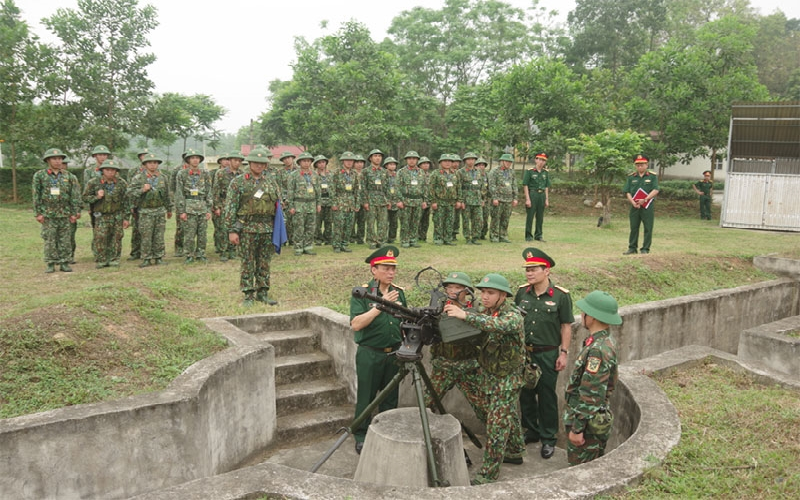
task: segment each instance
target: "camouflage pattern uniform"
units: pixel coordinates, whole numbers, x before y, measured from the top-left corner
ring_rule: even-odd
[[[368,204],[369,208],[365,214],[365,242],[370,244],[371,248],[377,248],[383,245],[388,237],[388,183],[386,170],[382,167],[371,166],[364,169],[362,173],[363,179],[362,206]]]
[[[319,179],[320,195],[320,201],[321,211],[317,214],[316,223],[315,240],[317,244],[326,245],[332,244],[333,226],[332,228],[333,214],[331,207],[333,205],[332,190],[333,176],[326,168],[325,170],[317,169],[316,173]]]
[[[616,342],[606,329],[593,334],[584,341],[583,347],[576,360],[565,395],[564,422],[567,434],[571,431],[577,434],[583,432],[585,441],[583,446],[577,447],[568,441],[568,459],[570,466],[591,461],[603,455],[611,431],[609,401],[617,382],[618,374],[618,364],[616,354]],[[606,425],[607,429],[598,434],[592,432],[592,420]]]
[[[164,238],[167,214],[171,212],[171,196],[169,188],[169,175],[157,171],[151,175],[146,171],[133,177],[129,185],[127,195],[131,203],[137,207],[139,222],[139,230],[141,237],[141,256],[144,262],[149,260],[159,264],[165,255],[165,242]],[[152,187],[144,193],[143,189],[146,183]]]
[[[213,201],[210,174],[201,167],[197,169],[184,169],[179,171],[176,177],[175,198],[176,215],[187,214],[188,219],[184,223],[183,227],[184,237],[183,247],[188,263],[197,258],[204,261],[207,242],[207,233],[208,223],[207,214],[210,214]]]
[[[489,197],[488,184],[489,186],[488,173],[483,169],[478,168],[479,175],[483,183],[482,191],[485,203],[484,202],[482,213],[482,221],[479,232],[479,239],[484,240],[486,239],[489,229],[489,217],[491,213],[491,209],[492,205]],[[476,167],[481,163],[485,164],[485,160],[480,157],[476,163]]]
[[[285,166],[274,172],[274,176],[284,197],[282,201],[282,207],[286,207],[289,201],[285,198],[288,193],[288,183],[291,174],[298,169],[293,165],[287,169]],[[293,219],[287,210],[283,211],[285,221],[285,225],[289,244],[293,244],[294,240],[294,230]]]
[[[365,237],[366,211],[362,208],[354,213],[353,220],[352,234],[349,237],[349,243],[363,244],[365,241]],[[361,170],[354,168],[353,171],[355,174],[355,181],[358,191],[360,197],[365,193],[364,178],[364,170],[362,166]],[[356,158],[364,158],[360,155],[355,155]],[[359,206],[361,206],[363,202],[359,199]]]
[[[88,204],[95,218],[94,236],[95,260],[99,267],[118,266],[121,253],[122,239],[124,235],[123,222],[129,221],[130,215],[130,206],[127,200],[127,183],[117,172],[114,182],[107,182],[103,177],[91,179],[84,189],[83,194],[83,201]],[[103,190],[105,195],[99,199],[97,195],[99,190]]]
[[[235,257],[236,250],[230,244],[228,238],[229,228],[225,226],[223,213],[226,201],[228,187],[233,179],[242,173],[238,170],[235,171],[229,168],[220,168],[214,173],[213,190],[213,211],[220,210],[220,214],[218,222],[219,230],[215,229],[215,239],[218,231],[221,235],[219,246],[222,261]]]
[[[70,217],[79,216],[82,204],[80,187],[77,177],[65,170],[59,171],[47,168],[37,171],[34,175],[32,181],[32,195],[34,215],[44,217],[41,230],[41,236],[44,241],[44,261],[49,266],[60,265],[64,266],[68,265],[71,259],[71,238]]]
[[[272,176],[263,174],[258,178],[249,173],[234,178],[229,185],[224,212],[224,224],[230,231],[239,233],[241,262],[240,289],[245,295],[245,300],[255,299],[266,302],[270,285],[270,261],[276,250],[272,240],[272,234],[277,201],[281,199],[281,192],[276,179]],[[258,190],[263,193],[257,198]]]
[[[286,184],[288,189],[284,196],[287,201],[286,211],[295,210],[294,214],[289,213],[294,233],[293,240],[296,256],[304,253],[313,255],[313,249],[316,226],[316,214],[321,202],[321,192],[318,175],[312,170],[297,169],[289,175]]]
[[[184,227],[185,223],[178,215],[175,219],[176,223],[176,230],[174,240],[175,257],[182,257],[185,255],[184,248]],[[184,163],[181,167],[177,168],[170,172],[170,181],[169,188],[172,198],[173,212],[179,215],[176,203],[176,182],[178,173],[189,168],[189,165]]]
[[[516,197],[516,191],[514,171],[511,167],[505,169],[502,166],[491,171],[488,175],[489,187],[488,185],[489,198],[492,202],[492,211],[490,237],[492,242],[510,242],[508,239],[508,229],[512,208],[512,203]],[[498,200],[499,204],[494,207],[493,200]]]
[[[398,209],[397,202],[404,202],[398,186],[398,175],[396,171],[392,171],[386,170],[387,193],[387,198],[389,203],[389,207],[387,213],[388,222],[387,237],[386,242],[390,243],[394,243],[397,238],[399,221],[405,209]]]
[[[131,224],[129,227],[131,231],[131,250],[129,260],[138,260],[141,256],[141,235],[139,227],[139,215],[137,206],[134,204],[131,208]],[[126,180],[129,186],[132,180],[138,175],[147,172],[143,165],[142,167],[128,169],[126,173]]]
[[[331,195],[333,199],[333,205],[336,209],[334,215],[332,243],[334,248],[334,252],[350,252],[348,246],[354,225],[354,214],[360,210],[360,203],[361,195],[358,188],[357,173],[352,169],[341,168],[333,174],[333,178]]]
[[[480,236],[480,230],[482,226],[484,197],[484,186],[481,172],[475,167],[472,168],[466,167],[457,171],[457,175],[462,191],[462,201],[466,207],[463,213],[463,230],[464,236],[468,244],[481,244],[477,241]]]
[[[405,206],[401,213],[400,241],[403,247],[419,246],[417,242],[421,230],[422,204],[428,202],[428,177],[420,167],[411,168],[406,166],[397,173],[397,185],[400,197]],[[425,230],[427,233],[427,224]]]
[[[454,228],[456,221],[455,205],[462,198],[461,187],[455,173],[448,170],[438,169],[430,174],[429,188],[431,203],[438,204],[433,213],[434,231],[434,244],[441,245],[441,244],[452,245],[453,241]]]
[[[525,360],[523,317],[507,298],[497,311],[484,310],[482,313],[468,312],[464,322],[482,330],[486,334],[479,357],[483,404],[486,416],[487,441],[482,466],[478,473],[478,482],[488,482],[495,481],[499,474],[500,466],[504,458],[521,458],[525,450],[524,440],[517,411],[518,396],[523,384],[522,371]]]
[[[420,210],[420,219],[418,233],[418,241],[427,241],[427,235],[430,225],[431,211],[430,202],[431,204],[430,195],[430,170],[425,170],[420,167],[421,173],[422,174],[421,179],[424,178],[426,187],[425,198],[424,198],[428,205],[427,207]],[[418,164],[422,163],[423,158],[430,164],[430,160],[424,157],[423,157]]]

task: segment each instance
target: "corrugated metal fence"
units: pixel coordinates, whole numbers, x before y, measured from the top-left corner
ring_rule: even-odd
[[[722,227],[763,229],[795,231],[800,232],[800,159],[792,158],[780,158],[768,160],[754,159],[734,159],[729,164],[729,170],[726,177],[725,190],[721,220]]]

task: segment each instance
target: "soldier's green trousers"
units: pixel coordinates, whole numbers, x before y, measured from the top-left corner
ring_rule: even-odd
[[[700,207],[700,215],[701,219],[711,220],[711,195],[701,195],[699,199]]]
[[[351,232],[352,233],[349,237],[349,242],[363,242],[365,239],[365,230],[366,212],[362,207],[358,212],[354,212],[354,221],[352,225]]]
[[[422,210],[421,206],[410,206],[406,205],[404,209],[400,213],[400,240],[402,244],[407,244],[416,243],[420,229],[421,231],[420,225]]]
[[[493,481],[498,478],[500,467],[504,457],[515,458],[521,458],[525,451],[524,440],[517,411],[517,403],[522,382],[520,375],[514,374],[504,377],[497,377],[482,370],[483,376],[482,385],[484,389],[484,406],[486,410],[486,424],[487,440],[484,452],[483,463],[478,475]]]
[[[486,415],[483,403],[483,396],[481,384],[482,379],[477,359],[455,361],[439,357],[432,357],[431,362],[432,369],[430,377],[433,388],[441,400],[447,392],[457,386],[472,407],[477,418],[482,422],[486,423]],[[427,407],[433,408],[433,398],[426,389],[425,394],[425,403]]]
[[[313,249],[316,226],[316,213],[312,212],[306,213],[296,212],[290,215],[294,232],[293,243],[296,252],[305,250],[309,251]]]
[[[123,226],[123,213],[119,213],[101,214],[95,217],[94,237],[94,241],[96,252],[95,261],[99,263],[119,262],[121,252],[122,240],[124,235]]]
[[[333,213],[333,227],[332,244],[335,249],[341,249],[345,247],[349,244],[353,229],[355,214],[358,213],[349,210],[341,208]]]
[[[179,216],[176,219],[176,229],[174,241],[174,247],[176,256],[184,256],[184,221],[181,220]]]
[[[214,245],[216,253],[221,253],[227,249],[227,245],[225,244],[228,240],[228,234],[224,224],[222,215],[217,216],[216,214],[212,213],[212,222],[214,231],[213,236]]]
[[[430,224],[431,214],[431,208],[430,207],[423,209],[421,209],[419,222],[418,237],[419,241],[426,241],[429,228]]]
[[[261,290],[268,291],[270,287],[270,263],[275,250],[272,240],[272,233],[259,233],[241,232],[240,237],[240,255],[242,260],[241,265],[240,288],[245,294],[255,293]]]
[[[70,262],[73,262],[76,248],[76,234],[78,225],[76,220],[76,222],[70,224],[70,241],[71,241],[70,245],[71,251],[70,258]]]
[[[543,239],[543,222],[546,196],[544,192],[540,193],[534,189],[529,194],[531,201],[531,207],[526,209],[525,235],[526,241],[532,238],[539,240]],[[535,217],[535,229],[533,233],[531,231],[534,219]]]
[[[398,234],[398,227],[400,218],[400,214],[402,214],[403,210],[397,209],[387,210],[387,216],[388,226],[387,237],[386,242],[392,242],[396,241]]]
[[[323,205],[320,212],[317,214],[316,221],[315,241],[325,245],[332,244],[332,240],[333,230],[332,226],[333,220],[333,213],[330,206],[325,206]]]
[[[512,202],[501,202],[496,206],[492,205],[492,211],[490,235],[492,240],[497,240],[505,238],[508,239],[508,230],[512,208]]]
[[[448,243],[453,241],[454,227],[456,221],[455,200],[451,201],[444,201],[438,204],[437,208],[433,213],[434,235],[434,243],[441,243],[443,242]]]
[[[41,232],[41,236],[44,241],[44,260],[46,264],[66,264],[70,262],[71,252],[71,229],[68,217],[46,217],[42,223]]]
[[[568,463],[572,466],[588,462],[603,456],[610,434],[604,436],[600,436],[590,433],[587,428],[584,432],[584,437],[585,443],[579,447],[574,445],[567,439],[567,453]],[[568,435],[571,429],[567,427],[566,431]]]
[[[376,204],[370,204],[369,209],[365,214],[365,243],[376,245],[381,245],[386,242],[388,235],[388,211],[385,204],[380,205]]]
[[[652,203],[648,209],[631,207],[629,213],[630,230],[628,250],[637,250],[639,238],[639,229],[640,225],[644,225],[644,232],[641,250],[649,252],[652,240],[652,236],[654,221],[654,213],[655,203]]]
[[[486,239],[489,229],[489,217],[491,213],[491,205],[488,201],[487,204],[483,208],[482,221],[482,225],[480,230],[479,239]]]
[[[130,257],[141,257],[141,235],[139,227],[139,209],[134,209],[131,215],[131,221],[130,225],[131,233],[131,248]]]
[[[164,237],[166,222],[166,209],[162,208],[154,209],[141,209],[139,212],[139,230],[141,237],[141,257],[144,259],[162,259],[165,255],[165,241]]]
[[[528,353],[528,362],[537,364],[542,370],[541,378],[535,389],[522,388],[520,395],[521,425],[525,430],[525,438],[529,441],[539,441],[543,444],[555,445],[559,422],[558,405],[558,398],[556,392],[556,386],[558,373],[555,369],[555,363],[559,353],[558,348],[549,351]]]
[[[375,398],[378,393],[386,386],[399,371],[399,367],[396,356],[390,356],[383,352],[375,351],[366,347],[358,346],[356,356],[357,392],[357,399],[355,409],[355,417],[358,417]],[[379,412],[396,408],[398,403],[399,385],[384,399],[378,407]],[[367,418],[359,428],[354,430],[354,437],[357,442],[364,442],[371,418]]]
[[[477,240],[480,236],[480,231],[482,227],[483,215],[483,207],[479,205],[467,205],[462,215],[463,221],[463,233],[466,240]]]
[[[184,233],[183,246],[184,252],[186,257],[191,257],[198,258],[205,257],[205,253],[207,244],[207,232],[208,222],[205,214],[187,214],[187,220],[182,224]]]

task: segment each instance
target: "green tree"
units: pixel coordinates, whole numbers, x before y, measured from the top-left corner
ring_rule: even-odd
[[[576,167],[585,172],[589,180],[599,192],[603,206],[603,217],[602,224],[607,226],[611,221],[610,202],[613,194],[620,191],[624,180],[629,171],[632,160],[636,154],[642,151],[642,146],[645,141],[644,137],[640,134],[631,130],[616,131],[618,130],[608,129],[593,135],[582,134],[577,138],[567,140],[571,152],[577,155]]]
[[[754,43],[754,59],[758,69],[758,77],[760,82],[766,86],[772,96],[777,98],[792,99],[789,83],[792,73],[800,69],[800,19],[788,20],[783,12],[779,11],[773,14],[761,17],[756,21],[758,30]]]

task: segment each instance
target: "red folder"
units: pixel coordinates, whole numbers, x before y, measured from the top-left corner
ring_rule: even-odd
[[[639,188],[632,197],[632,199],[636,201],[640,200],[644,200],[648,195],[647,191],[646,193],[642,188]],[[647,209],[652,203],[654,198],[651,198],[647,203],[640,207],[641,208]]]

